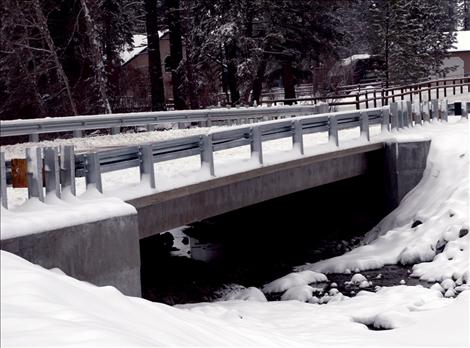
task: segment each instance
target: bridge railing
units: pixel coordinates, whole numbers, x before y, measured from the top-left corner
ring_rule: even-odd
[[[463,77],[461,78],[451,78],[431,80],[423,82],[385,88],[358,89],[356,93],[352,90],[339,91],[339,93],[332,93],[322,96],[287,99],[265,100],[261,101],[260,104],[274,105],[283,104],[291,104],[308,103],[315,104],[321,102],[327,102],[331,106],[353,106],[358,110],[362,107],[367,109],[371,107],[375,107],[387,105],[391,102],[408,99],[410,102],[416,101],[420,102],[427,101],[431,101],[434,97],[438,99],[442,97],[446,98],[449,95],[453,95],[466,93],[470,93],[470,77]]]
[[[111,129],[112,134],[118,134],[123,127],[146,126],[148,130],[152,130],[157,125],[172,123],[203,123],[207,126],[217,123],[246,122],[286,117],[316,114],[329,111],[327,103],[318,105],[305,105],[270,107],[245,107],[225,109],[186,110],[180,111],[147,112],[77,116],[0,121],[0,137],[6,137],[28,135],[31,141],[39,141],[39,134],[52,133],[73,132],[74,137],[81,137],[84,130]]]
[[[46,195],[51,194],[59,197],[66,192],[76,195],[75,181],[77,177],[85,177],[85,184],[94,186],[98,191],[103,192],[102,177],[103,173],[135,167],[139,167],[141,181],[147,183],[150,188],[155,188],[156,184],[154,164],[160,162],[197,155],[200,156],[201,168],[207,169],[211,176],[216,177],[214,165],[214,152],[242,146],[250,145],[252,158],[263,166],[263,142],[276,139],[291,138],[293,146],[300,155],[304,154],[304,136],[307,134],[327,131],[330,143],[339,146],[338,130],[359,127],[361,136],[368,141],[370,140],[369,130],[371,125],[380,124],[383,132],[416,125],[435,120],[447,121],[448,109],[459,109],[461,104],[448,106],[446,100],[411,104],[409,100],[387,106],[373,109],[306,116],[288,120],[277,120],[213,132],[207,135],[199,135],[108,150],[89,151],[75,154],[73,146],[52,147],[44,148],[26,148],[27,184],[29,197],[36,197],[43,201]],[[3,207],[8,208],[7,186],[13,182],[12,160],[5,161],[4,153],[0,152],[0,172],[1,200]],[[462,109],[462,116],[468,118],[469,102]]]

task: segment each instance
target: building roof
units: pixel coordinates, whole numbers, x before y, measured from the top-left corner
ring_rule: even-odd
[[[454,48],[450,49],[449,48],[449,52],[455,52],[470,51],[470,30],[466,31],[457,31],[457,40],[455,44],[454,43]]]
[[[120,52],[120,57],[122,61],[122,65],[127,63],[141,53],[147,48],[147,36],[144,34],[137,34],[133,36],[133,45],[127,45],[124,50]],[[159,38],[162,38],[168,31],[167,29],[163,31],[159,31]]]

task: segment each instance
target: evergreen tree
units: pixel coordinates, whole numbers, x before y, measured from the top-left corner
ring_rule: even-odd
[[[448,56],[447,50],[451,47],[455,39],[455,34],[449,30],[451,20],[448,16],[447,4],[441,0],[370,0],[369,12],[372,30],[368,33],[372,48],[372,52],[382,59],[383,63],[381,70],[386,84],[398,82],[415,82],[432,74],[442,73],[442,60]]]

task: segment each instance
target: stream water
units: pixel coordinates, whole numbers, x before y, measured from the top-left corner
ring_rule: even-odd
[[[297,266],[340,255],[357,246],[362,236],[380,221],[387,213],[381,190],[365,176],[305,191],[232,212],[196,223],[186,228],[182,228],[141,240],[141,268],[143,296],[149,300],[174,304],[219,300],[230,289],[239,286],[260,288],[264,285],[291,272]],[[364,290],[375,290],[376,286],[398,285],[402,280],[407,284],[419,284],[419,280],[409,277],[410,268],[394,265],[375,270],[362,272],[372,284]],[[336,283],[339,291],[349,297],[361,290],[356,286],[347,283],[353,274],[328,274],[329,283],[314,285],[324,292],[328,291],[332,282]],[[277,300],[280,294],[269,295],[268,300]],[[431,284],[420,283],[427,287]]]

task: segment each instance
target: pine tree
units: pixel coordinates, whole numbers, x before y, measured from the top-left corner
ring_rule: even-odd
[[[451,20],[448,16],[447,4],[441,0],[370,0],[369,12],[372,29],[369,33],[369,39],[372,44],[372,52],[384,61],[381,70],[386,84],[401,82],[415,82],[436,73],[442,73],[442,60],[448,56],[448,50],[455,40],[455,34],[449,30]]]

